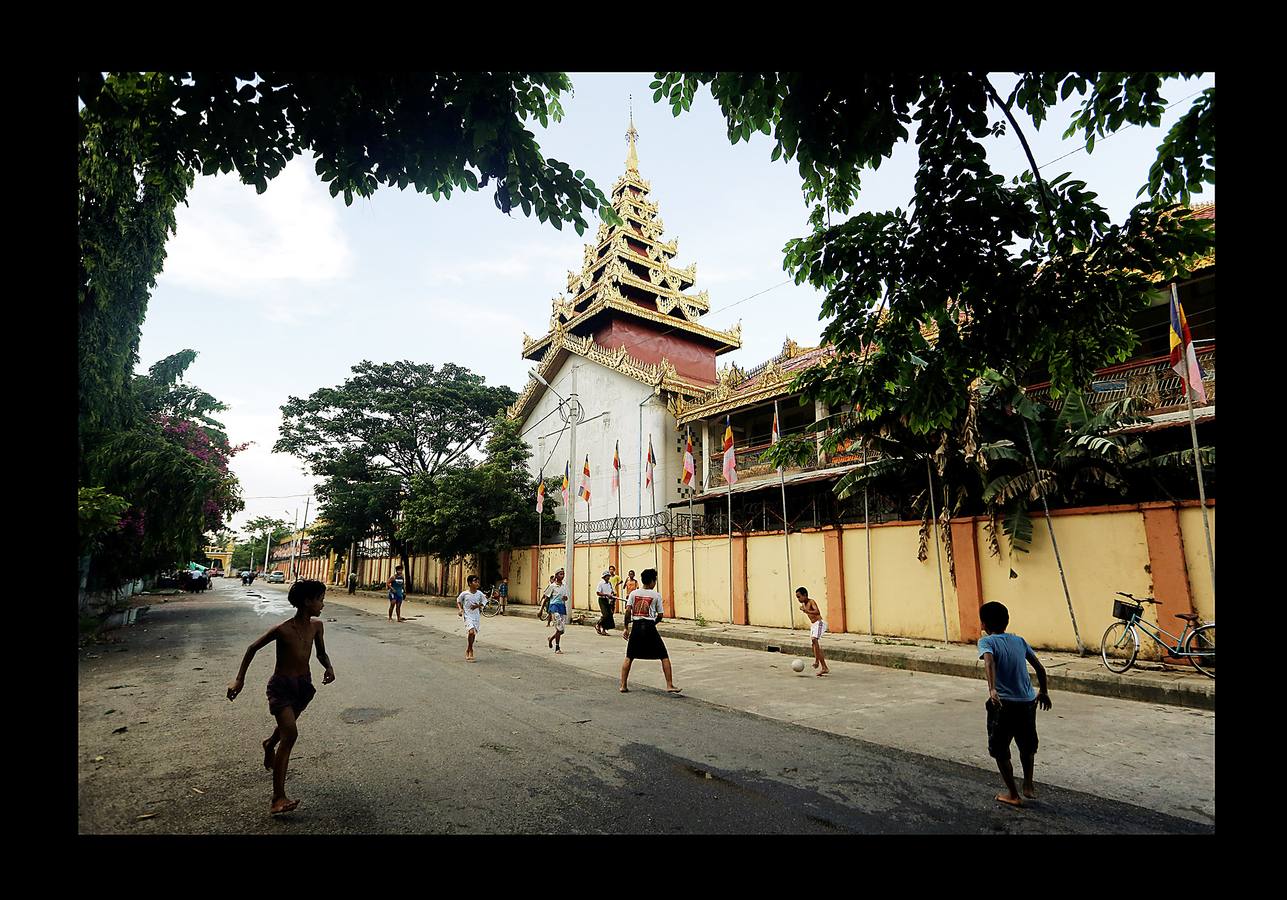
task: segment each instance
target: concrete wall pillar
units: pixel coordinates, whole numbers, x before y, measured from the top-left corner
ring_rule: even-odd
[[[659,557],[658,587],[663,593],[663,613],[666,618],[675,618],[674,573],[674,538],[670,537],[663,541],[658,542]]]
[[[950,524],[954,559],[956,568],[956,582],[961,642],[977,641],[983,634],[978,612],[979,608],[985,601],[982,588],[982,579],[974,518],[952,519]]]
[[[1149,566],[1153,585],[1152,594],[1160,604],[1157,608],[1158,623],[1177,635],[1183,622],[1172,617],[1178,613],[1191,614],[1195,612],[1179,520],[1179,508],[1169,505],[1144,505],[1142,512],[1150,561]]]
[[[748,603],[747,559],[747,548],[748,542],[746,536],[735,536],[732,541],[732,553],[733,565],[731,590],[732,594],[732,611],[734,624],[744,625],[749,624]]]
[[[847,617],[845,587],[843,567],[843,532],[840,525],[823,531],[826,572],[826,617],[828,630],[837,633],[845,633],[847,629]]]

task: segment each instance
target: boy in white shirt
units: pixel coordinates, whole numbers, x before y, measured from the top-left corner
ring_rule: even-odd
[[[487,601],[487,597],[479,589],[480,578],[476,575],[470,575],[467,580],[467,585],[469,590],[461,592],[457,599],[458,613],[464,620],[468,630],[466,657],[466,661],[475,661],[474,650],[475,639],[480,625],[482,608]]]

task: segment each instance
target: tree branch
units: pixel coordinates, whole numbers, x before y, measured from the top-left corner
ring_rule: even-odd
[[[982,82],[993,101],[1002,111],[1011,124],[1020,140],[1039,188],[1039,195],[1050,231],[1051,239],[1055,238],[1055,229],[1052,215],[1048,203],[1045,183],[1040,174],[1039,169],[1026,138],[1007,105],[1002,101],[990,82],[985,76]]]

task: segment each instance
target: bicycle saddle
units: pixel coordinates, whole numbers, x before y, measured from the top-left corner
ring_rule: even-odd
[[[1185,620],[1192,621],[1197,621],[1199,618],[1199,616],[1195,614],[1175,614],[1175,617]]]

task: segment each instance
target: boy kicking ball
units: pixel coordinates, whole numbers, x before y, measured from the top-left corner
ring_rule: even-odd
[[[810,631],[814,656],[813,668],[820,670],[815,674],[820,677],[830,673],[820,644],[821,637],[826,632],[826,624],[815,601],[810,598],[806,587],[799,587],[796,591],[796,597],[801,606],[801,610],[809,619],[811,623]]]
[[[335,681],[335,673],[324,645],[324,624],[317,618],[324,607],[325,584],[315,580],[300,580],[289,589],[288,600],[297,610],[294,617],[274,627],[248,647],[236,678],[228,685],[227,696],[231,702],[242,691],[248,668],[257,651],[270,643],[276,642],[276,668],[266,687],[270,712],[277,719],[277,726],[270,737],[263,742],[265,768],[273,771],[273,790],[270,815],[292,812],[301,801],[287,798],[284,787],[291,752],[297,737],[297,720],[316,693],[311,681],[310,656],[315,645],[319,662],[325,666],[323,685]]]
[[[1047,690],[1047,674],[1035,653],[1022,636],[1006,633],[1009,619],[1007,607],[997,602],[989,602],[980,607],[979,616],[985,635],[977,641],[979,656],[984,659],[989,695],[986,705],[989,754],[995,759],[1008,792],[995,797],[998,802],[1017,807],[1024,804],[1015,782],[1010,750],[1012,740],[1018,745],[1023,773],[1023,797],[1035,798],[1033,775],[1038,739],[1036,728],[1036,709],[1050,710],[1052,706]],[[1027,669],[1029,661],[1036,672],[1041,690],[1034,692]]]

